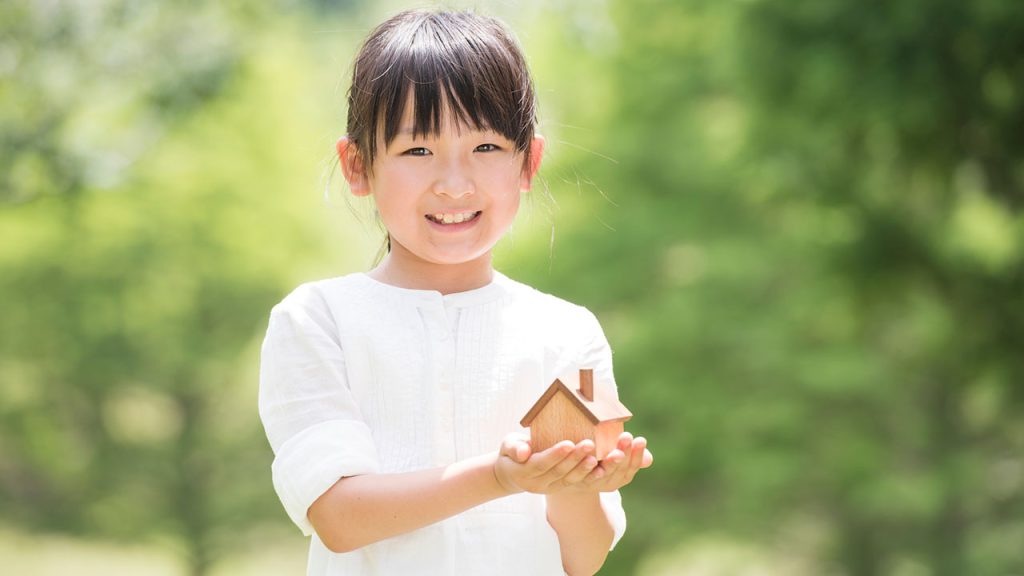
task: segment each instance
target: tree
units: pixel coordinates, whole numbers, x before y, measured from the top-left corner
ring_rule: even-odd
[[[64,531],[93,537],[172,542],[182,550],[191,574],[205,574],[212,563],[261,524],[286,524],[269,484],[270,452],[256,416],[256,347],[271,306],[332,253],[330,243],[346,236],[325,237],[323,223],[308,218],[322,208],[314,174],[326,153],[314,153],[323,122],[312,108],[295,109],[313,78],[303,46],[289,40],[285,23],[271,26],[257,15],[173,6],[109,2],[86,9],[74,3],[5,4],[3,21],[18,43],[5,45],[14,59],[3,79],[4,175],[0,221],[0,295],[5,303],[0,330],[0,500],[6,518],[22,528]]]
[[[1019,352],[1024,346],[1024,175],[1016,168],[1024,154],[1024,102],[1018,97],[1024,87],[1024,10],[1015,2],[919,2],[866,6],[851,2],[756,3],[740,17],[740,72],[753,112],[751,154],[766,166],[787,174],[787,181],[771,183],[777,192],[793,201],[805,201],[841,214],[850,236],[828,253],[857,311],[858,339],[884,363],[888,377],[858,427],[866,432],[872,421],[889,420],[888,437],[877,438],[882,463],[855,487],[833,481],[822,487],[847,537],[842,551],[853,574],[874,574],[899,554],[919,559],[935,574],[999,574],[1021,569],[1024,559],[1018,548],[1007,548],[998,534],[1019,531],[1024,489],[992,490],[993,473],[1004,465],[1019,466],[1022,446],[1012,424],[1022,416],[1020,386],[1024,371]],[[901,483],[912,492],[932,492],[916,508],[901,497]]]

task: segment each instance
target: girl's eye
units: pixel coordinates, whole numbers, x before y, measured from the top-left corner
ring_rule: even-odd
[[[426,156],[430,154],[429,150],[423,147],[415,147],[417,148],[412,148],[405,151],[402,155],[413,156]]]
[[[498,145],[491,143],[486,143],[480,145],[476,147],[475,151],[482,152],[490,152],[500,150],[500,148]]]

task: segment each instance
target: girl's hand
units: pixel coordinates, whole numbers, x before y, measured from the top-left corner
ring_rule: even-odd
[[[653,463],[653,454],[646,448],[647,444],[646,438],[640,437],[634,438],[629,432],[623,432],[619,437],[616,447],[579,483],[572,488],[590,491],[610,492],[618,489],[630,483],[635,475],[640,469],[650,467]]]
[[[650,467],[653,462],[653,456],[647,448],[646,439],[624,432],[620,435],[616,447],[599,463],[594,456],[594,445],[589,439],[574,445],[571,441],[563,441],[540,453],[532,454],[528,437],[519,433],[510,434],[504,440],[495,465],[495,475],[501,487],[511,494],[524,491],[542,494],[552,494],[568,489],[578,492],[611,492],[629,484],[640,469]]]
[[[550,494],[581,483],[599,466],[594,454],[594,443],[586,439],[578,444],[566,440],[538,453],[532,453],[528,438],[520,433],[512,433],[504,439],[494,467],[495,476],[500,486],[511,494],[525,491],[540,494]]]

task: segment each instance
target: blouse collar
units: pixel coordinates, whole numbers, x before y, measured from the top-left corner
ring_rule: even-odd
[[[447,294],[442,294],[438,291],[432,290],[415,289],[399,287],[376,280],[365,273],[357,273],[363,280],[381,290],[406,300],[427,304],[443,304],[446,308],[472,306],[486,303],[496,300],[506,293],[512,281],[500,272],[494,269],[491,281],[484,286],[467,291]]]

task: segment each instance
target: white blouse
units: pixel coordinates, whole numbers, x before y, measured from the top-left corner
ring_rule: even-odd
[[[493,282],[481,288],[456,294],[398,288],[358,274],[301,285],[272,310],[261,356],[259,412],[275,456],[272,467],[273,484],[289,516],[305,535],[312,535],[307,575],[496,574],[563,575],[557,536],[546,520],[546,498],[527,492],[488,502],[444,521],[343,554],[331,553],[316,536],[306,514],[311,504],[340,478],[352,475],[401,472],[437,467],[499,449],[503,437],[522,428],[518,422],[554,379],[586,366],[594,368],[595,380],[614,387],[610,347],[595,317],[587,309],[543,293],[495,272]],[[619,492],[602,493],[602,503],[614,524],[616,543],[626,528]]]

